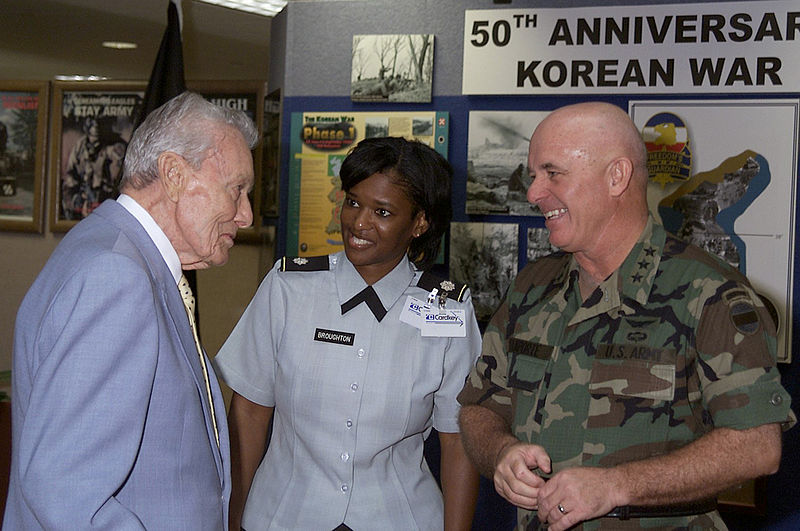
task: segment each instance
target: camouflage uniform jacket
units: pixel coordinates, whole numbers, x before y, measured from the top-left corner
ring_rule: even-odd
[[[771,317],[743,275],[707,253],[672,236],[651,219],[624,263],[583,302],[578,289],[578,264],[570,254],[556,253],[527,265],[517,277],[484,333],[482,353],[458,399],[463,404],[479,404],[503,416],[519,440],[543,446],[551,458],[554,472],[573,466],[609,467],[675,450],[717,427],[744,429],[771,422],[785,423],[786,428],[795,422],[788,393],[782,388],[776,364],[776,334]],[[658,527],[704,529],[726,529],[718,513],[684,517],[629,519],[601,518],[583,523],[583,529],[637,529]],[[535,528],[536,513],[518,509],[518,529]]]

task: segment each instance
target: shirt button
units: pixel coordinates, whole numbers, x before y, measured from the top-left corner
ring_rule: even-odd
[[[346,425],[348,429],[352,428],[353,425],[353,421],[351,419],[347,419],[346,421]]]
[[[770,401],[771,404],[777,406],[781,404],[782,402],[782,397],[779,393],[774,393],[771,398]]]
[[[341,484],[341,491],[345,493],[349,490],[349,486],[347,484],[343,484],[342,486]]]
[[[341,460],[345,462],[349,460],[349,456],[350,457],[348,452],[343,452],[341,455]]]
[[[365,355],[365,350],[362,348],[357,351],[357,354],[359,358],[363,358]]]
[[[353,392],[357,391],[358,389],[358,384],[356,383],[352,383],[350,387]]]

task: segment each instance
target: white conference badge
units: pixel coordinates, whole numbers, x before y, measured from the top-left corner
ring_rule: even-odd
[[[426,302],[409,295],[406,299],[405,304],[400,317],[400,321],[411,325],[419,329],[422,329],[425,321],[423,313],[424,309],[430,309],[430,306]]]
[[[455,310],[443,308],[434,308],[426,307],[422,312],[424,319],[423,325],[421,329],[423,337],[466,337],[465,310]]]

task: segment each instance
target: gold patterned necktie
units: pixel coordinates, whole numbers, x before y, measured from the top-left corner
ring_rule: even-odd
[[[201,346],[194,317],[195,313],[195,300],[187,279],[182,275],[178,286],[189,320],[192,329],[196,347],[198,352],[211,412],[211,417],[217,446],[219,447],[219,437],[213,400],[207,366],[204,352]]]

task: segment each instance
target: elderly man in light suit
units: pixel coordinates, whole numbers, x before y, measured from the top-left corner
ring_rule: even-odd
[[[4,529],[109,529],[226,530],[230,482],[229,445],[223,400],[212,368],[202,352],[178,285],[184,270],[225,264],[237,230],[253,222],[247,194],[254,182],[251,151],[259,135],[247,115],[210,104],[197,94],[184,93],[152,112],[134,134],[128,147],[119,200],[105,202],[65,236],[23,300],[16,322],[13,361],[13,424],[12,466]]]

